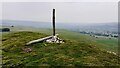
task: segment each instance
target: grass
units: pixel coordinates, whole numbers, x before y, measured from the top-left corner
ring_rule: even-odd
[[[116,39],[110,39],[112,40],[101,38],[97,39],[93,37],[82,35],[78,33],[69,31],[68,30],[58,29],[57,28],[56,33],[58,33],[60,38],[65,40],[65,43],[60,44],[52,43],[48,43],[42,42],[44,43],[38,43],[28,46],[24,45],[31,40],[37,39],[40,38],[45,37],[52,34],[52,30],[50,29],[37,28],[29,27],[22,27],[19,26],[15,27],[9,27],[11,30],[11,32],[9,32],[3,33],[2,41],[3,45],[1,46],[2,50],[3,60],[3,65],[6,66],[25,66],[60,66],[80,66],[109,66],[120,65],[120,63],[118,63],[118,56],[113,54],[114,53],[109,53],[106,51],[111,51],[116,52]],[[32,52],[26,53],[23,49],[25,48],[31,48],[32,50]]]
[[[101,44],[101,45],[97,47],[103,48],[109,51],[112,51],[118,53],[118,39],[114,38],[108,39],[110,38],[96,38],[92,37],[92,40],[93,38],[96,42],[96,43]]]
[[[19,66],[39,66],[74,66],[109,66],[120,65],[120,63],[118,63],[118,56],[111,53],[109,53],[105,50],[97,47],[99,44],[96,43],[84,36],[77,34],[79,33],[71,34],[74,32],[65,31],[67,30],[62,31],[58,30],[60,31],[56,32],[60,34],[60,38],[65,40],[65,43],[60,44],[58,43],[48,43],[42,42],[44,43],[38,43],[27,46],[25,44],[31,40],[32,40],[44,37],[49,35],[49,33],[39,32],[24,31],[20,32],[12,32],[8,34],[5,34],[2,39],[3,44],[1,48],[2,48],[3,52],[3,65],[6,66],[14,66],[12,67]],[[31,48],[32,50],[33,51],[28,53],[23,50],[25,48]],[[79,36],[81,37],[78,37]]]
[[[100,38],[96,38],[85,35],[87,36],[84,35],[82,35],[79,33],[70,31],[62,29],[58,29],[57,28],[56,33],[60,34],[60,37],[64,39],[74,40],[79,42],[81,39],[84,40],[86,40],[86,43],[95,42],[98,44],[100,44],[98,47],[102,48],[106,50],[111,51],[118,53],[118,40],[113,38],[112,39]],[[38,28],[29,27],[21,26],[23,27],[19,26],[9,27],[10,26],[5,26],[3,27],[7,27],[11,29],[11,33],[12,32],[27,31],[38,32],[51,35],[52,33],[52,29]],[[8,32],[4,32],[3,35],[8,34],[10,33]]]

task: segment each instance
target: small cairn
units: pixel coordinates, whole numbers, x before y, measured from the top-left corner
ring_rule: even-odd
[[[63,40],[61,40],[58,36],[58,34],[57,34],[51,38],[46,40],[46,42],[51,43],[64,43]]]

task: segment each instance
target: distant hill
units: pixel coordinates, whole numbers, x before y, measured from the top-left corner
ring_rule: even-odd
[[[118,23],[115,22],[111,23],[102,23],[88,24],[80,27],[79,30],[89,31],[102,32],[108,32],[106,31],[114,32],[118,32]]]
[[[42,27],[46,28],[50,28],[51,27],[51,23],[45,22],[39,22],[27,21],[23,21],[11,20],[3,20],[2,23],[3,26],[12,26],[10,25],[19,26],[28,26],[35,27],[39,27],[44,28]]]
[[[114,22],[108,23],[90,23],[92,24],[88,23],[82,23],[84,22],[78,23],[71,23],[73,22],[69,23],[64,23],[56,22],[56,28],[61,29],[66,29],[74,31],[78,31],[77,32],[84,30],[82,31],[113,31],[118,32],[118,23]],[[2,20],[2,25],[7,26],[12,26],[10,25],[19,26],[28,26],[42,28],[52,28],[52,23],[50,22],[41,22],[29,21],[25,21],[11,20]]]

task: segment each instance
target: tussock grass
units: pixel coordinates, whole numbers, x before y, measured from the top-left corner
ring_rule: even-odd
[[[2,39],[2,43],[3,43],[1,48],[2,48],[3,61],[3,65],[6,66],[14,66],[12,67],[24,65],[27,66],[80,66],[109,66],[120,65],[120,63],[118,63],[118,58],[120,58],[116,55],[109,53],[106,51],[95,46],[97,45],[97,44],[91,41],[92,42],[86,42],[84,37],[82,40],[82,38],[78,41],[72,40],[65,38],[64,37],[65,43],[48,43],[44,42],[40,43],[32,44],[28,46],[24,45],[28,42],[35,39],[41,38],[49,35],[42,33],[26,31],[22,31],[24,32],[15,32],[8,34],[4,35]],[[24,52],[23,48],[31,48],[32,50],[33,51],[28,53]],[[64,36],[60,36],[61,38]],[[86,40],[88,40],[87,38]]]

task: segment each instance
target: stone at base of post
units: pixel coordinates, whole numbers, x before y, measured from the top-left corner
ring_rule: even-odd
[[[63,40],[59,39],[58,35],[53,36],[51,39],[47,39],[46,42],[51,43],[64,43]]]

